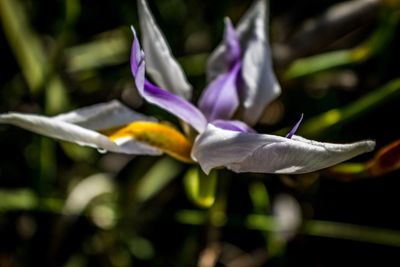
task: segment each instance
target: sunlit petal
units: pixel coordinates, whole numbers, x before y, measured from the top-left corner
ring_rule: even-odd
[[[267,5],[265,0],[257,0],[243,17],[241,21],[238,23],[237,30],[241,43],[243,51],[243,57],[242,76],[244,84],[242,91],[244,96],[243,103],[244,108],[242,116],[242,119],[250,125],[254,125],[257,122],[266,106],[276,98],[280,94],[281,90],[280,86],[275,76],[272,65],[271,54],[268,35],[268,28]]]
[[[148,116],[143,115],[132,110],[127,107],[117,100],[114,100],[109,102],[97,104],[90,106],[78,109],[70,112],[58,115],[52,118],[54,119],[70,123],[81,126],[85,128],[93,130],[97,130],[111,128],[123,125],[135,121],[154,121],[155,119]]]
[[[235,172],[283,173],[304,173],[314,171],[328,167],[349,159],[363,153],[371,151],[376,144],[372,141],[364,141],[348,144],[341,144],[323,143],[305,139],[298,136],[294,136],[290,139],[283,137],[271,135],[251,133],[246,133],[221,129],[209,124],[206,131],[197,138],[192,151],[192,156],[201,166],[203,170],[207,173],[212,169],[216,167],[225,166]]]
[[[146,56],[147,65],[146,70],[158,85],[161,87],[187,99],[191,98],[192,88],[188,82],[182,69],[172,55],[171,50],[166,41],[165,38],[157,25],[147,5],[146,0],[138,0],[138,10],[142,36],[143,46]]]

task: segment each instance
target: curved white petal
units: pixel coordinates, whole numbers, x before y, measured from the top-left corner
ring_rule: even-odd
[[[298,136],[294,136],[290,139],[283,137],[271,135],[240,132],[221,129],[209,124],[205,132],[198,136],[194,145],[192,152],[192,156],[201,166],[203,170],[207,173],[212,169],[216,167],[224,166],[236,172],[282,173],[304,173],[314,171],[328,167],[349,159],[363,153],[373,150],[376,142],[370,141],[362,141],[349,144],[341,144],[323,143],[305,139]]]
[[[146,0],[138,0],[138,6],[139,20],[141,28],[143,46],[146,56],[146,70],[159,86],[168,90],[187,99],[191,98],[192,88],[187,79],[182,69],[178,63],[174,58],[168,45],[161,31],[157,25],[147,5]]]
[[[280,94],[281,90],[280,86],[275,76],[272,64],[268,33],[267,5],[265,0],[257,0],[250,8],[238,23],[236,30],[239,37],[242,53],[242,77],[244,82],[241,91],[244,110],[241,119],[251,126],[255,124],[258,120],[266,106],[276,98]],[[208,68],[207,75],[210,80],[225,72],[229,66],[226,60],[226,47],[224,43],[221,43],[212,54],[208,61]]]
[[[123,125],[135,121],[154,121],[155,119],[141,114],[134,111],[124,105],[120,102],[116,100],[113,100],[109,102],[96,104],[91,106],[85,107],[66,113],[55,116],[52,118],[54,119],[78,125],[88,129],[95,130],[107,129]]]
[[[243,104],[244,108],[242,119],[250,125],[254,125],[257,122],[266,106],[276,98],[280,94],[281,90],[280,86],[275,76],[272,64],[271,52],[269,43],[268,32],[268,24],[267,5],[265,0],[258,0],[247,12],[238,24],[237,29],[238,34],[241,38],[242,48],[244,52],[242,72],[244,83],[243,94],[244,92],[244,100]]]
[[[84,146],[88,146],[107,151],[109,151],[130,154],[140,154],[157,155],[161,154],[161,151],[146,144],[135,141],[132,138],[129,143],[126,139],[124,142],[112,141],[104,135],[94,131],[56,118],[52,118],[38,115],[14,113],[0,114],[0,123],[4,123],[14,125],[19,127],[45,136],[78,144]]]
[[[267,105],[268,105],[279,96],[281,92],[281,88],[275,76],[270,58],[270,50],[265,49],[265,45],[255,40],[253,40],[248,42],[248,47],[245,51],[243,60],[242,75],[244,82],[244,87],[242,91],[244,95],[243,104],[244,109],[242,116],[242,120],[246,122],[250,125],[253,125],[257,123]]]

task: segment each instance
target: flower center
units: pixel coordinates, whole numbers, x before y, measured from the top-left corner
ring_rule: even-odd
[[[167,124],[163,123],[143,121],[137,121],[119,127],[103,130],[101,132],[109,137],[113,141],[122,138],[131,138],[157,148],[175,158],[186,163],[194,163],[190,156],[190,152],[192,147],[192,143],[183,134],[173,127]]]

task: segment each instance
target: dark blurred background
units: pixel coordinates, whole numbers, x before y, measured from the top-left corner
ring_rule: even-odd
[[[398,171],[384,172],[373,177],[331,171],[295,176],[235,174],[225,170],[219,174],[214,206],[203,208],[196,206],[187,195],[184,178],[189,167],[170,158],[136,157],[99,153],[95,150],[48,139],[14,127],[0,124],[0,266],[222,266],[383,266],[400,264],[400,222],[397,205],[400,201]],[[358,0],[344,1],[326,0],[290,1],[270,1],[270,37],[275,69],[283,90],[282,95],[268,107],[256,130],[265,133],[282,133],[304,113],[305,118],[298,134],[321,141],[348,142],[364,139],[376,139],[378,150],[396,141],[400,135],[398,123],[400,87],[398,60],[400,4],[397,0]],[[85,106],[118,98],[135,110],[166,120],[176,122],[171,115],[142,101],[135,93],[129,66],[129,51],[132,38],[129,25],[139,28],[135,1],[41,0],[0,0],[0,49],[3,68],[0,77],[0,112],[15,111],[52,115]],[[148,3],[174,54],[182,65],[195,90],[194,95],[196,100],[206,84],[205,68],[208,55],[220,42],[223,31],[223,18],[228,15],[235,24],[253,1],[203,0],[156,0]],[[351,161],[362,165],[374,158],[374,152],[356,158]],[[393,165],[398,164],[400,157],[396,151]]]

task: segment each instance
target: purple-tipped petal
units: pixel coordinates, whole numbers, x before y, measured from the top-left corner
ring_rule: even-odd
[[[228,64],[229,67],[236,62],[240,60],[241,53],[241,49],[239,41],[239,38],[234,28],[230,19],[229,18],[225,18],[224,42],[226,47],[225,59]]]
[[[135,28],[132,25],[131,28],[133,35],[134,39],[133,40],[131,56],[131,69],[133,73],[137,73],[139,63],[142,61],[142,53],[141,49],[137,36]]]
[[[214,80],[219,76],[228,72],[236,62],[240,61],[241,52],[239,37],[236,32],[229,18],[225,18],[224,23],[225,21],[224,37],[223,41],[211,55],[207,63],[207,78],[209,81]]]
[[[157,87],[146,80],[142,91],[139,91],[144,99],[150,103],[154,104],[168,111],[189,124],[200,133],[204,131],[207,121],[203,114],[192,104],[181,97]]]
[[[133,40],[130,59],[131,71],[134,78],[135,84],[139,92],[142,92],[144,87],[145,75],[144,53],[141,49],[140,44],[137,37],[136,32],[133,26],[131,26],[131,27],[133,34],[134,39]]]
[[[294,126],[289,132],[286,136],[286,138],[287,138],[291,139],[294,134],[295,134],[303,119],[303,113],[302,113],[300,118],[296,124]]]
[[[265,134],[247,133],[222,129],[208,123],[207,129],[197,137],[192,150],[192,158],[200,164],[205,173],[209,173],[210,170],[214,168],[224,166],[235,172],[279,173],[304,173],[319,170],[336,164],[349,159],[363,153],[373,150],[376,142],[370,141],[363,141],[347,144],[341,144],[323,143],[305,139],[298,136],[294,136],[290,139],[283,137]]]
[[[157,87],[145,79],[145,57],[143,51],[140,50],[140,44],[135,34],[131,53],[131,69],[139,94],[148,102],[154,104],[170,112],[189,124],[200,133],[206,128],[207,121],[202,112],[185,99],[172,93]]]
[[[141,28],[143,47],[146,54],[146,59],[147,63],[146,67],[148,73],[157,84],[161,87],[187,99],[191,98],[192,88],[187,79],[182,69],[171,53],[171,50],[167,43],[163,34],[157,25],[145,0],[137,0],[138,8],[139,20]]]
[[[243,84],[240,89],[241,98],[243,106],[243,112],[242,117],[244,121],[250,125],[254,125],[257,122],[266,106],[276,98],[281,92],[280,86],[275,76],[272,65],[271,58],[271,54],[267,32],[268,31],[267,5],[265,0],[256,0],[239,22],[236,28],[236,32],[239,38],[242,55],[242,68],[241,73]],[[210,57],[207,64],[207,76],[210,81],[225,72],[229,68],[225,58],[227,53],[227,45],[223,42],[215,50]]]
[[[212,122],[213,125],[222,129],[241,132],[255,133],[255,130],[248,126],[248,125],[241,121],[233,120],[216,120]]]
[[[217,77],[214,81],[212,81],[204,91],[201,97],[200,97],[198,105],[208,120],[211,121],[218,119],[229,120],[234,114],[239,105],[239,97],[237,87],[237,77],[239,73],[240,69],[240,62],[238,62],[230,71]]]

